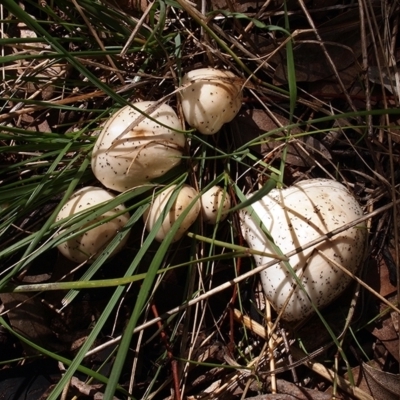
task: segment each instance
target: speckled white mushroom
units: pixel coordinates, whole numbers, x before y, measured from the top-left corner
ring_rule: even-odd
[[[155,239],[160,242],[162,242],[172,226],[186,208],[187,209],[198,193],[194,188],[188,185],[183,185],[178,194],[176,199],[168,213],[165,212],[168,201],[176,188],[176,185],[172,185],[164,190],[156,197],[151,205],[146,211],[143,216],[146,228],[150,232],[153,228],[156,222],[160,216],[166,214],[161,227],[157,233]],[[195,221],[200,213],[200,199],[193,204],[186,216],[183,220],[175,234],[172,242],[178,241]]]
[[[185,88],[180,92],[183,112],[186,120],[189,125],[204,134],[214,134],[221,129],[222,125],[230,121],[236,116],[240,109],[242,101],[242,93],[239,78],[232,73],[233,72],[209,68],[202,68],[188,72],[182,79],[182,84]]]
[[[218,219],[218,215],[220,216],[219,221],[225,220],[228,214],[228,212],[231,206],[231,202],[229,194],[222,188],[218,186],[213,186],[207,191],[201,195],[201,210],[203,221],[209,224],[215,225]]]
[[[284,254],[300,247],[324,234],[350,223],[363,215],[361,207],[345,186],[333,180],[319,179],[310,179],[283,190],[275,189],[266,196],[252,205],[253,211],[241,211],[241,229],[244,237],[251,248],[271,253],[275,250],[256,221],[256,215],[261,220],[276,244]],[[325,306],[341,294],[351,279],[326,259],[331,259],[352,272],[356,272],[362,260],[367,234],[365,222],[353,227],[317,245],[300,252],[290,258],[289,263],[296,273],[312,301],[319,308]],[[312,306],[306,295],[297,284],[283,262],[262,271],[261,278],[263,289],[267,298],[279,313],[289,297],[288,303],[282,315],[288,321],[300,320],[313,312]],[[254,255],[255,260],[258,266],[271,262],[271,258]],[[318,253],[317,248],[324,256]]]
[[[117,216],[113,219],[95,227],[78,236],[72,238],[63,243],[58,246],[59,251],[66,257],[74,262],[81,263],[87,261],[91,264],[97,257],[107,246],[120,230],[125,226],[129,219],[129,213],[127,212]],[[79,190],[73,194],[70,200],[66,203],[57,216],[56,221],[59,221],[82,211],[100,204],[114,199],[115,197],[104,189],[90,186]],[[88,227],[119,213],[125,209],[124,205],[119,205],[80,227],[82,229]],[[110,257],[120,251],[125,244],[129,235],[126,235],[110,255]]]
[[[147,101],[134,103],[136,108],[145,112],[158,122],[156,122],[144,116],[139,112],[128,106],[124,107],[111,116],[104,126],[94,146],[92,157],[92,170],[98,180],[107,188],[121,192],[148,183],[154,179],[161,176],[180,163],[186,140],[184,134],[176,132],[184,129],[174,110],[168,104],[163,104],[152,110],[157,102]],[[136,121],[140,121],[124,134],[123,133],[128,127]]]

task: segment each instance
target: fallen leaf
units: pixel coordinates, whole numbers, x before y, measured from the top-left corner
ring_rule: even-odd
[[[388,315],[382,320],[381,326],[375,326],[373,330],[372,329],[372,334],[378,339],[379,339],[389,353],[400,363],[399,350],[399,336],[393,324],[392,316]]]
[[[4,368],[0,371],[0,398],[3,400],[23,400],[21,399],[38,400],[46,397],[44,395],[54,382],[60,379],[59,374],[53,360],[48,360],[40,359],[31,363],[28,359],[25,365],[16,364],[12,368],[8,367]]]
[[[341,79],[351,83],[355,72],[350,68],[357,60],[361,54],[361,42],[359,30],[355,29],[355,26],[359,26],[359,15],[358,10],[351,10],[329,20],[329,21],[318,26],[318,32],[331,59],[336,68],[340,73]],[[334,73],[321,45],[317,40],[314,33],[310,33],[306,29],[305,33],[300,33],[296,38],[297,45],[293,48],[294,55],[296,82],[313,82],[325,80],[331,77],[334,77]],[[287,73],[286,50],[284,49],[275,55],[268,61],[272,64],[276,66],[274,77],[274,84],[278,85],[287,83]],[[378,18],[379,13],[375,14]]]
[[[400,374],[395,374],[389,373],[372,367],[366,363],[362,364],[367,382],[372,394],[375,399],[390,400],[398,400],[400,396]]]
[[[379,294],[380,294],[384,297],[385,297],[392,294],[396,292],[397,288],[390,281],[394,279],[390,279],[390,272],[388,267],[387,262],[383,256],[379,264]],[[394,257],[394,250],[392,249],[388,249],[388,250]]]
[[[343,90],[341,86],[338,82],[336,77],[332,77],[332,79],[327,79],[315,81],[310,83],[309,88],[310,94],[311,92],[313,96],[327,99],[332,97],[333,99],[342,97]],[[360,75],[361,69],[358,63],[355,63],[350,65],[339,73],[341,79],[345,88],[350,88],[353,92],[353,88],[358,77]],[[363,91],[361,94],[363,99],[365,96]],[[357,95],[352,96],[357,98]]]
[[[294,396],[286,394],[266,394],[257,396],[252,397],[248,397],[244,399],[247,400],[295,400],[302,399],[313,400],[317,400],[322,399],[321,397],[301,397],[301,398]],[[327,397],[323,397],[323,400],[324,399],[331,398],[331,396]],[[319,393],[321,392],[316,392]]]
[[[39,297],[31,294],[19,293],[1,293],[0,299],[4,306],[7,316],[14,331],[38,345],[50,350],[63,350],[50,328],[50,322],[48,308],[44,306]],[[28,354],[36,354],[36,352],[29,346],[22,343],[25,349]]]
[[[277,379],[276,383],[277,391],[281,394],[285,394],[291,396],[290,398],[301,400],[307,400],[311,399],[316,400],[331,400],[332,396],[330,394],[319,391],[301,387],[298,386],[293,383],[286,381],[282,379]]]
[[[246,12],[250,10],[259,10],[264,2],[255,0],[256,1],[242,0],[211,0],[211,5],[214,10],[223,9],[230,9],[230,11],[239,12]],[[300,7],[297,0],[286,0],[288,10],[292,10],[297,9]],[[269,5],[268,9],[274,9],[282,7],[282,0],[272,0]],[[306,0],[305,3],[307,3],[311,0]]]
[[[79,391],[79,393],[83,394],[87,396],[92,396],[96,393],[102,388],[104,387],[104,384],[88,384],[82,381],[76,377],[72,377],[70,385]]]
[[[291,139],[289,143],[285,143],[282,139],[286,133],[280,132],[266,138],[259,144],[253,147],[254,150],[271,159],[279,159],[285,146],[287,146],[287,152],[286,163],[290,165],[301,167],[307,166],[307,167],[315,165],[316,160],[323,164],[327,163],[331,156],[327,148],[318,140],[310,135]],[[256,139],[262,135],[275,129],[289,125],[290,121],[286,118],[273,112],[273,118],[268,115],[264,110],[253,109],[240,112],[233,122],[236,124],[238,133],[237,137],[238,145],[243,145],[252,140]],[[293,128],[290,132],[291,136],[301,133],[300,128]]]
[[[386,69],[384,70],[376,66],[370,66],[368,69],[368,76],[369,80],[375,84],[379,85],[382,83],[383,85],[390,93],[395,94],[398,98],[400,95],[399,91],[398,93],[399,88],[396,84],[396,74],[398,73],[397,69],[390,69],[388,73]]]
[[[304,43],[294,47],[295,74],[297,82],[314,82],[324,80],[334,76],[332,68],[325,55],[324,51],[320,45],[316,43]],[[355,74],[347,72],[348,68],[357,60],[356,55],[351,51],[350,46],[345,49],[338,43],[330,43],[324,45],[328,53],[339,72],[342,72],[340,76],[351,82]],[[285,61],[279,63],[275,71],[273,83],[276,85],[281,85],[287,83],[287,65]],[[282,59],[286,60],[284,54]]]

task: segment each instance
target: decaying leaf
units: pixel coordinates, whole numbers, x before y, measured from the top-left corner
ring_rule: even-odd
[[[43,61],[19,60],[16,67],[18,75],[21,77],[21,82],[27,81],[25,85],[21,84],[20,88],[26,90],[27,94],[31,95],[35,93],[41,93],[42,98],[45,100],[49,100],[53,95],[55,91],[55,88],[52,82],[66,74],[66,65],[56,64],[52,63],[47,60]],[[27,52],[32,55],[37,55],[42,51],[50,48],[50,46],[43,42],[28,42],[24,45],[29,49]],[[19,34],[21,39],[34,39],[38,38],[37,34],[21,21],[17,26],[19,29]],[[14,49],[15,54],[19,52],[19,49]],[[35,19],[33,15],[31,17]]]
[[[37,34],[24,23],[22,22],[21,22],[17,24],[17,26],[20,32],[20,37],[24,39],[29,39],[33,38],[35,39],[38,37]],[[42,43],[38,42],[40,43],[29,43],[29,47],[37,48],[39,51],[45,48],[46,48],[46,44]],[[30,17],[34,18],[33,16]]]
[[[276,379],[276,387],[279,394],[283,394],[291,396],[289,398],[300,400],[307,400],[311,399],[316,400],[331,400],[332,396],[328,393],[297,386],[295,384],[282,379]]]
[[[97,392],[102,388],[104,387],[104,384],[88,384],[82,381],[76,377],[72,377],[71,382],[71,386],[75,388],[79,391],[79,393],[89,396],[89,395],[93,395]]]
[[[57,350],[61,350],[62,348],[50,328],[49,309],[41,302],[40,298],[31,294],[19,293],[1,293],[0,299],[4,306],[11,325],[15,331],[36,344],[49,349]],[[28,354],[36,353],[31,347],[25,345],[25,349]]]
[[[265,2],[264,1],[238,0],[233,1],[231,0],[211,0],[211,5],[214,10],[223,9],[228,9],[235,12],[246,12],[250,10],[258,10],[262,7]],[[300,8],[297,0],[287,0],[286,5],[289,10]],[[272,0],[269,4],[271,9],[281,8],[283,4],[282,0]],[[307,3],[311,0],[306,0],[305,3]]]
[[[246,400],[300,400],[304,399],[311,400],[324,400],[333,398],[330,395],[323,397],[324,393],[318,392],[314,390],[312,394],[306,397],[300,397],[294,396],[287,394],[282,393],[270,394],[266,394],[258,396],[251,397],[247,397]]]
[[[294,48],[294,55],[296,70],[296,82],[311,82],[320,81],[335,75],[320,45],[314,41],[313,43],[304,43],[300,44]],[[339,43],[334,43],[324,44],[338,71],[345,71],[340,74],[345,77],[347,82],[353,82],[354,73],[350,74],[350,77],[347,76],[346,69],[350,67],[356,60],[357,54],[352,51],[350,46],[345,48]],[[274,84],[278,85],[286,83],[287,69],[285,61],[279,63],[275,71],[274,80]]]
[[[400,95],[399,88],[397,84],[396,77],[397,72],[398,74],[397,68],[395,69],[391,68],[389,71],[380,69],[376,66],[370,66],[368,70],[368,77],[372,83],[379,84],[380,86],[381,82],[383,85],[390,93],[395,94],[398,98]]]
[[[54,361],[53,361],[40,358],[34,361],[30,360],[23,364],[21,363],[15,363],[12,368],[2,368],[0,371],[0,398],[3,400],[20,400],[24,399],[35,400],[43,400],[49,398],[46,394],[55,381],[61,377],[57,370]]]
[[[372,329],[372,334],[384,345],[386,349],[398,362],[400,361],[399,354],[399,337],[398,333],[394,327],[392,319],[390,315],[387,315],[382,321],[381,326],[375,326],[373,330]]]
[[[394,118],[396,119],[392,122],[390,124],[389,130],[391,137],[392,140],[397,143],[400,143],[400,118]]]
[[[295,136],[291,139],[288,144],[283,139],[287,133],[283,131],[267,137],[259,144],[254,146],[254,150],[260,153],[269,160],[279,159],[283,149],[287,144],[288,148],[286,163],[290,165],[302,167],[315,165],[316,160],[324,164],[332,157],[326,147],[318,140],[311,135],[307,136],[295,137],[302,132],[299,128],[293,128],[289,133]],[[272,130],[289,125],[289,120],[278,114],[274,113],[272,118],[263,110],[243,110],[236,118],[233,123],[236,124],[237,136],[237,140],[239,145],[245,144],[249,141],[257,138]]]
[[[365,374],[366,379],[372,394],[375,399],[396,400],[400,398],[400,374],[394,374],[382,371],[370,366],[366,363],[363,363],[363,367]]]
[[[353,28],[359,25],[359,17],[358,10],[351,10],[338,16],[319,26],[318,27],[318,32],[328,53],[340,76],[344,83],[352,83],[359,70],[358,65],[354,70],[353,66],[361,54],[361,42],[359,30]],[[330,63],[327,58],[323,48],[314,33],[307,31],[298,35],[296,39],[297,44],[294,48],[294,56],[296,79],[297,82],[312,82],[325,80],[334,76],[334,72]],[[276,66],[274,77],[274,84],[286,84],[287,78],[286,50],[283,49],[270,59],[270,63]]]

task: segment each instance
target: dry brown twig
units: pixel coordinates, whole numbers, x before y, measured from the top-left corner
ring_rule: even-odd
[[[331,382],[337,381],[338,386],[342,390],[360,400],[374,400],[371,396],[357,387],[352,386],[350,382],[339,376],[333,371],[321,364],[310,360],[306,354],[294,346],[290,346],[290,350],[295,359],[302,360],[301,363],[318,374]],[[235,318],[256,334],[266,340],[269,339],[264,327],[243,314],[239,310],[235,310]],[[274,333],[271,337],[275,342],[275,349],[282,340],[277,337]]]

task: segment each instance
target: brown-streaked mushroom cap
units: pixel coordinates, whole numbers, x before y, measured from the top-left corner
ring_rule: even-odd
[[[252,204],[252,211],[241,211],[241,231],[250,248],[269,253],[275,253],[274,246],[262,229],[260,219],[269,232],[276,246],[285,254],[302,246],[336,229],[352,223],[363,215],[361,206],[345,186],[334,180],[320,179],[311,179],[297,184],[286,189],[275,189],[262,199]],[[367,234],[366,224],[363,222],[336,235],[291,257],[289,263],[296,273],[308,295],[299,287],[283,261],[262,271],[260,276],[264,292],[275,309],[280,312],[287,303],[282,315],[288,321],[300,320],[314,312],[310,299],[318,309],[328,304],[343,292],[352,279],[330,261],[331,259],[353,273],[357,270],[363,258]],[[258,266],[271,262],[271,258],[258,255],[253,255]]]

